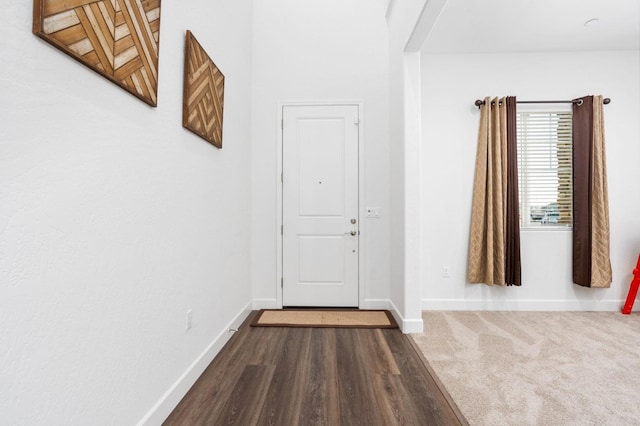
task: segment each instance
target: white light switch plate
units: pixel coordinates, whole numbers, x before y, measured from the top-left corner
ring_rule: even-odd
[[[380,207],[368,207],[366,210],[366,217],[369,218],[379,218],[380,216]]]

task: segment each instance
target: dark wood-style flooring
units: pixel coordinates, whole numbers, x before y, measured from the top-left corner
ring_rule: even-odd
[[[409,338],[396,329],[279,328],[249,326],[253,313],[217,356],[167,419],[164,425],[273,425],[277,426],[310,425],[455,425],[468,424],[432,375]]]

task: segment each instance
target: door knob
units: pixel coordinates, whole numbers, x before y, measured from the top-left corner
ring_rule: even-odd
[[[357,236],[355,235],[357,235],[357,231],[349,231],[351,232],[346,232],[345,235]]]

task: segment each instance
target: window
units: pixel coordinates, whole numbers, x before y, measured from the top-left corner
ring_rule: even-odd
[[[517,113],[517,132],[518,176],[520,207],[520,224],[522,228],[558,227],[571,228],[572,222],[572,111],[529,111]]]

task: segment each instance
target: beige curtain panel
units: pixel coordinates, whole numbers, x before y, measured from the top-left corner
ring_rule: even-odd
[[[484,283],[490,285],[505,285],[506,216],[507,188],[507,122],[506,103],[503,99],[486,97],[480,108],[480,119],[474,181],[469,251],[468,268],[468,282],[473,283]]]
[[[521,285],[520,235],[519,222],[518,181],[516,135],[516,98],[512,96],[498,99],[485,98],[480,108],[480,121],[475,172],[470,237],[468,271],[468,279],[470,283],[484,283],[490,285]]]

